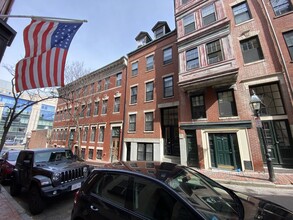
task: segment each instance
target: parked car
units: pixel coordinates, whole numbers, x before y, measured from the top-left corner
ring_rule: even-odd
[[[11,179],[11,175],[15,166],[16,160],[20,151],[18,150],[6,150],[0,157],[0,183],[3,183]]]
[[[15,168],[12,174],[12,180],[10,186],[10,193],[12,196],[16,196],[20,194],[22,189],[28,191],[28,204],[31,214],[38,214],[42,212],[46,206],[46,198],[53,197],[72,191],[77,190],[87,178],[92,168],[86,163],[77,160],[70,149],[60,148],[47,148],[43,149],[21,150],[16,161]]]
[[[77,192],[75,196],[73,209],[71,215],[71,220],[112,219],[183,219],[183,220],[196,219],[293,219],[293,213],[281,206],[271,202],[233,191],[221,185],[190,167],[169,163],[165,163],[140,161],[138,162],[118,162],[106,165],[102,168],[94,169],[87,180]]]

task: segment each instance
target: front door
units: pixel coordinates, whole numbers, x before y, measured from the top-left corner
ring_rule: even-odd
[[[238,144],[237,137],[235,133],[217,133],[213,134],[209,134],[209,139],[211,156],[212,166],[225,169],[231,170],[240,168],[241,170],[241,166],[239,150]]]
[[[271,121],[262,121],[263,130],[264,132],[264,136],[266,140],[267,147],[270,153],[271,159],[272,157],[273,164],[278,165],[280,165],[284,167],[293,167],[293,152],[292,137],[290,132],[289,125],[287,120],[275,120]],[[262,141],[262,150],[264,162],[266,162],[266,160],[264,152],[264,148],[263,139]]]
[[[111,158],[111,162],[115,161],[119,159],[119,154],[120,138],[120,127],[113,127],[112,130],[112,147]]]
[[[186,131],[186,135],[187,149],[187,165],[190,166],[197,166],[198,168],[199,164],[198,151],[196,140],[196,132],[195,130],[193,131]]]

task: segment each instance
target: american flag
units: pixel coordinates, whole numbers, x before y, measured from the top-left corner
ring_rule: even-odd
[[[67,53],[71,42],[75,34],[81,25],[83,23],[75,23],[37,20],[33,20],[24,30],[23,36],[24,34],[25,57],[16,64],[15,81],[16,92],[18,92],[30,89],[39,88],[59,86],[64,86],[64,71]]]

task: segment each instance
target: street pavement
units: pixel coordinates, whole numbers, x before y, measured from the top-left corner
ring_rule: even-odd
[[[246,172],[226,171],[214,169],[212,170],[197,170],[201,173],[217,181],[226,186],[236,190],[240,187],[256,187],[265,191],[269,191],[273,195],[278,195],[284,191],[293,190],[293,169],[275,169],[276,180],[274,183],[269,181],[269,176],[267,172],[256,172],[244,171]],[[26,220],[32,220],[33,218],[16,202],[4,188],[0,185],[1,192],[0,193],[0,211],[1,219]],[[257,190],[253,193],[261,193],[261,190]]]

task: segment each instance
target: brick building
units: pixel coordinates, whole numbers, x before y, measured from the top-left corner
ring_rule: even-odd
[[[124,114],[126,75],[127,59],[124,57],[121,58],[89,74],[84,76],[60,89],[59,93],[62,97],[58,101],[52,137],[52,142],[55,147],[68,147],[73,149],[77,153],[79,145],[81,148],[81,157],[89,161],[104,161],[108,162],[121,158],[122,129]]]
[[[293,167],[292,118],[292,97],[290,79],[292,75],[292,70],[290,75],[291,60],[286,47],[283,36],[287,39],[287,46],[292,55],[292,24],[288,21],[292,19],[292,6],[290,1],[271,1],[260,1],[210,0],[206,1],[190,0],[175,0],[175,14],[178,38],[179,68],[179,88],[185,91],[184,96],[180,97],[180,105],[186,106],[187,112],[180,111],[180,129],[184,137],[180,144],[182,148],[188,148],[187,164],[207,169],[211,168],[236,169],[262,171],[265,160],[263,148],[263,139],[259,138],[252,112],[249,106],[250,97],[253,91],[262,99],[261,120],[265,133],[265,138],[267,145],[271,150],[274,166]],[[287,24],[280,30],[274,30],[279,33],[275,35],[272,27],[281,26],[282,20]],[[283,62],[281,55],[287,51]],[[274,10],[277,11],[282,14],[274,14]]]
[[[179,130],[178,129],[178,112],[180,111],[179,100],[179,92],[177,84],[178,80],[178,59],[176,43],[177,35],[175,30],[171,31],[167,23],[160,21],[152,28],[154,35],[153,41],[148,32],[140,32],[135,39],[138,43],[138,48],[128,54],[128,65],[126,95],[126,107],[124,137],[123,160],[147,160],[180,162]]]

